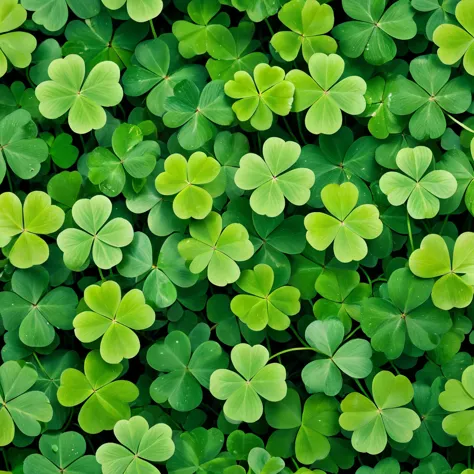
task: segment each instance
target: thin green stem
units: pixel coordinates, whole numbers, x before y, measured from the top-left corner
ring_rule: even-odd
[[[93,454],[95,455],[96,451],[94,445],[92,443],[91,438],[90,440],[89,436],[85,435],[85,437],[86,441],[90,448]]]
[[[270,23],[267,18],[265,18],[265,22],[272,36],[274,35],[274,32],[272,27]]]
[[[451,115],[449,114],[446,115],[457,124],[467,131],[474,134],[474,130],[470,128],[461,122],[459,121]]]
[[[374,280],[372,280],[372,283],[381,282],[387,282],[387,279],[382,277],[379,277]]]
[[[302,115],[301,113],[297,113],[297,121],[299,133],[304,144],[307,145],[308,143],[306,139],[305,138],[303,129],[302,124]]]
[[[447,214],[444,219],[441,227],[439,231],[440,236],[441,235],[449,219],[449,214]]]
[[[298,140],[292,131],[290,126],[286,118],[287,117],[282,117],[283,121],[288,132],[294,141],[298,142]]]
[[[262,151],[262,143],[260,135],[261,134],[257,132],[257,137],[259,150]]]
[[[297,348],[292,348],[284,350],[273,355],[269,358],[269,360],[273,359],[286,353],[297,351],[311,350],[312,351],[317,352],[316,349],[315,349],[311,347],[299,347]]]
[[[471,445],[468,449],[468,453],[467,466],[468,469],[472,468],[472,458],[471,460],[472,453],[472,449]]]
[[[98,270],[102,281],[106,281],[106,279],[103,273],[101,268],[99,267],[98,266]]]
[[[153,21],[151,18],[149,21],[151,29],[153,36],[156,39],[157,38],[157,34],[154,26]]]
[[[270,340],[268,335],[267,333],[265,337],[266,339],[266,343],[269,354],[271,354],[272,351],[271,348]],[[277,353],[278,362],[281,363],[281,359],[279,355]]]
[[[389,361],[392,367],[397,374],[398,375],[400,375],[400,373],[398,369],[393,362],[394,361],[389,360],[391,361]]]
[[[84,140],[83,135],[79,135],[82,147],[83,147],[83,152],[86,153],[86,145]]]
[[[161,11],[160,16],[164,18],[167,23],[171,26],[173,25],[173,21],[166,15],[162,12]]]
[[[368,394],[366,390],[364,388],[359,380],[360,379],[352,379],[355,381],[359,388],[365,396],[369,399],[371,398]]]
[[[357,331],[361,329],[361,326],[360,325],[358,326],[344,338],[344,341],[350,339],[350,336],[351,338],[353,334],[354,335]]]
[[[6,175],[9,186],[10,191],[13,192],[13,187],[11,178],[8,166],[6,166]]]
[[[67,431],[67,429],[70,425],[74,414],[74,408],[71,408],[70,414],[68,418],[67,423],[64,425],[63,430],[63,431]]]
[[[2,453],[6,471],[9,471],[10,469],[10,468],[6,452],[5,448],[2,448]]]
[[[48,373],[40,361],[36,353],[34,352],[33,351],[33,355],[36,361],[36,362],[40,368],[49,379],[49,375]]]
[[[361,266],[359,267],[362,272],[363,272],[365,276],[368,281],[368,282],[372,287],[372,281],[366,270]]]
[[[414,252],[414,245],[412,232],[411,225],[410,217],[407,210],[407,222],[408,234],[411,248],[411,252]]]
[[[299,471],[299,466],[295,459],[294,458],[293,456],[291,459],[297,471],[298,469]]]
[[[292,328],[294,327],[290,325],[289,328],[290,329],[301,344],[306,347],[310,347],[309,346],[306,342],[299,334],[295,328]]]

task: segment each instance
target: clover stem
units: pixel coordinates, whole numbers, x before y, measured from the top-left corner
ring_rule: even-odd
[[[395,365],[391,359],[390,361],[389,361],[392,367],[397,374],[398,375],[400,375],[400,373],[398,369]]]
[[[291,459],[297,471],[299,469],[299,465],[298,464],[294,458],[293,456]]]
[[[7,456],[5,449],[6,448],[2,448],[2,452],[3,458],[5,464],[5,468],[8,472],[10,469],[9,464]]]
[[[83,148],[83,152],[86,153],[86,145],[82,134],[79,135],[81,143]]]
[[[282,117],[284,123],[287,130],[291,137],[294,141],[298,142],[298,140],[292,131],[286,118],[287,117]]]
[[[449,218],[449,214],[447,214],[444,219],[441,227],[439,231],[439,234],[442,235],[442,233],[447,223]]]
[[[472,449],[471,445],[468,449],[468,453],[467,466],[468,469],[472,468],[472,462],[471,457],[472,453]]]
[[[317,350],[311,347],[298,347],[296,348],[292,348],[284,350],[273,355],[269,358],[269,360],[273,359],[282,355],[289,352],[298,351],[310,350],[316,352],[317,352]]]
[[[355,381],[359,388],[365,396],[369,399],[371,398],[368,394],[367,392],[363,387],[359,379],[352,379]]]
[[[359,324],[357,327],[344,338],[344,341],[348,340],[351,336],[355,334],[360,328],[361,330],[361,326]]]
[[[308,143],[304,136],[304,134],[302,126],[302,115],[301,113],[297,113],[297,121],[299,133],[304,144],[307,145]]]
[[[153,21],[151,18],[149,21],[151,29],[153,36],[156,40],[157,37],[157,34],[155,29],[154,26]]]
[[[449,114],[446,114],[447,116],[457,124],[467,131],[471,133],[474,133],[474,130],[465,125]]]
[[[9,186],[10,192],[13,192],[13,187],[9,170],[8,166],[6,166],[6,175]]]
[[[98,270],[102,281],[106,281],[106,280],[105,276],[104,276],[101,268],[99,267],[98,266]]]
[[[270,23],[267,18],[265,18],[265,22],[272,36],[274,35],[274,32],[272,27]]]
[[[261,133],[257,132],[257,137],[259,150],[262,151],[262,144],[260,134]]]
[[[48,373],[40,361],[36,353],[34,352],[33,351],[33,355],[36,361],[36,362],[41,370],[43,371],[45,375],[49,378],[49,374]]]
[[[309,346],[299,334],[295,328],[292,328],[294,327],[290,325],[289,328],[293,333],[301,344],[306,347],[310,347]]]
[[[359,267],[360,269],[364,274],[370,285],[371,287],[372,285],[372,281],[366,270],[361,266]]]
[[[92,443],[92,442],[89,437],[90,436],[84,435],[85,438],[87,443],[91,449],[94,455],[95,455],[96,451],[93,444]]]
[[[407,209],[407,224],[409,239],[411,248],[411,252],[414,252],[414,245],[412,232],[411,225],[410,217]]]
[[[71,408],[70,414],[66,423],[64,426],[63,430],[66,431],[68,430],[66,429],[70,426],[74,413],[74,408]]]
[[[266,343],[269,354],[271,354],[271,348],[270,341],[267,333],[265,337],[266,339]],[[281,365],[281,359],[279,355],[277,354],[278,361]]]

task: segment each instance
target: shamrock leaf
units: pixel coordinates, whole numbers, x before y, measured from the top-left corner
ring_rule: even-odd
[[[36,138],[38,130],[31,117],[30,113],[23,109],[19,109],[4,117],[0,122],[0,184],[3,180],[7,172],[7,164],[14,173],[20,178],[24,180],[31,179],[39,173],[41,165],[48,157],[48,148],[45,142],[41,138]]]
[[[40,422],[46,422],[50,421],[53,415],[53,411],[47,396],[43,393],[39,391],[30,391],[30,389],[35,383],[38,377],[37,373],[31,365],[21,361],[8,361],[0,366],[0,424],[1,428],[0,433],[0,446],[6,446],[12,442],[18,429],[25,436],[33,437],[38,436],[41,432],[41,427]]]
[[[250,198],[250,205],[257,214],[275,217],[282,213],[285,207],[285,198],[293,204],[301,206],[309,200],[310,190],[314,183],[314,173],[306,168],[298,168],[288,171],[298,160],[301,150],[300,146],[295,142],[290,141],[286,142],[279,138],[273,137],[266,140],[263,146],[263,159],[258,155],[251,153],[244,155],[240,161],[240,166],[235,176],[235,182],[240,189],[253,191]]]
[[[34,36],[29,33],[21,32],[11,32],[23,24],[27,18],[27,13],[24,7],[20,5],[18,0],[3,0],[0,8],[0,77],[4,76],[7,71],[8,65],[8,60],[15,68],[26,68],[31,62],[32,58],[31,54],[36,48],[37,42]]]
[[[160,38],[151,40],[142,42],[137,47],[134,55],[135,59],[125,72],[122,80],[124,87],[125,94],[133,97],[140,96],[148,92],[146,99],[147,108],[155,115],[162,116],[166,110],[165,105],[167,98],[173,96],[173,89],[180,82],[186,79],[196,83],[200,91],[205,86],[206,73],[203,67],[199,65],[189,64],[183,65],[171,56],[178,55],[177,48],[174,43],[169,44]]]
[[[106,197],[98,195],[88,199],[81,199],[72,206],[72,217],[80,229],[70,228],[63,231],[59,234],[57,241],[59,248],[64,252],[64,264],[73,271],[79,271],[87,265],[92,247],[92,257],[95,264],[102,269],[109,269],[121,262],[123,256],[121,249],[131,243],[133,239],[133,229],[130,223],[122,218],[115,218],[107,222],[112,212],[112,202]]]
[[[178,246],[179,253],[186,261],[190,261],[189,270],[196,275],[207,269],[207,276],[210,282],[217,286],[225,286],[238,280],[240,273],[240,269],[236,262],[248,260],[253,254],[254,250],[247,231],[243,225],[235,223],[229,225],[223,229],[222,218],[219,214],[212,212],[204,219],[199,221],[192,221],[189,226],[190,237],[181,241]]]
[[[234,121],[234,115],[228,99],[224,93],[224,81],[211,81],[201,91],[196,84],[187,79],[178,83],[173,89],[174,95],[167,98],[165,104],[166,112],[163,117],[164,125],[170,128],[176,128],[181,127],[177,136],[179,144],[186,150],[195,150],[201,147],[218,133],[215,125],[228,126]]]
[[[75,335],[81,342],[88,343],[100,339],[100,353],[103,360],[109,364],[117,364],[125,358],[129,360],[138,354],[140,347],[140,340],[133,330],[145,330],[155,322],[155,314],[152,308],[145,304],[145,298],[141,290],[133,289],[128,292],[121,299],[121,288],[115,281],[106,281],[101,286],[93,285],[87,287],[84,292],[84,299],[88,309],[78,314],[73,321]]]
[[[408,378],[402,375],[394,376],[390,371],[381,371],[374,378],[372,384],[372,392],[375,403],[366,397],[356,392],[351,393],[345,397],[341,404],[342,413],[338,421],[343,430],[353,431],[351,441],[353,447],[359,452],[375,455],[383,451],[387,443],[387,436],[399,443],[407,443],[412,439],[413,433],[420,425],[420,420],[418,416],[412,409],[400,408],[409,403],[413,397],[413,388]]]
[[[418,468],[414,469],[413,474],[429,474],[433,472],[439,473],[445,473],[454,472],[451,467],[447,460],[441,454],[437,453],[433,453],[421,460]],[[464,471],[460,474],[471,474],[471,473]]]
[[[101,469],[94,455],[84,455],[86,451],[86,441],[82,435],[73,431],[69,431],[56,434],[45,434],[41,436],[39,443],[39,447],[41,454],[31,454],[25,460],[23,468],[25,474],[36,474],[39,472],[46,474],[76,473],[101,474]]]
[[[369,298],[362,303],[361,320],[361,326],[365,334],[370,337],[372,346],[376,351],[383,352],[388,359],[395,359],[401,356],[406,344],[407,337],[413,345],[423,351],[433,350],[439,343],[442,335],[451,329],[452,323],[449,313],[435,307],[429,300],[433,286],[433,280],[423,280],[414,276],[407,268],[402,268],[393,272],[388,281],[388,299],[378,298]]]
[[[452,114],[457,114],[465,112],[471,104],[472,99],[470,91],[466,87],[467,78],[462,76],[450,80],[451,68],[442,64],[436,55],[417,56],[410,64],[410,73],[415,82],[409,80],[402,76],[398,76],[392,85],[392,94],[388,103],[390,111],[398,115],[411,115],[409,126],[410,134],[417,140],[435,139],[441,137],[446,129],[446,122],[445,113]]]
[[[197,346],[191,356],[191,341],[182,331],[173,331],[161,342],[156,343],[150,347],[147,353],[147,362],[151,367],[160,372],[164,372],[151,384],[150,393],[154,401],[158,403],[168,402],[176,411],[192,411],[201,404],[203,396],[201,386],[209,388],[209,380],[212,373],[218,369],[225,369],[228,365],[228,357],[216,341],[206,341]]]
[[[248,457],[248,461],[249,467],[253,473],[258,474],[264,474],[266,473],[277,474],[284,469],[285,465],[284,460],[278,457],[272,457],[265,449],[258,447],[254,447],[250,452]]]
[[[265,417],[268,424],[279,431],[275,432],[270,436],[274,436],[282,431],[291,433],[291,443],[295,442],[295,452],[297,460],[304,464],[311,464],[318,460],[326,459],[331,449],[328,437],[338,434],[339,430],[338,418],[339,414],[339,406],[336,400],[321,394],[312,395],[306,400],[302,414],[300,397],[294,389],[290,388],[284,399],[278,402],[266,402],[265,407]]]
[[[429,40],[433,42],[433,35],[439,25],[447,24],[456,25],[455,13],[456,7],[460,0],[451,0],[439,2],[439,0],[412,0],[411,4],[414,9],[420,12],[426,13],[426,15],[430,17],[426,23],[425,33]]]
[[[458,237],[454,245],[452,256],[444,239],[440,235],[429,234],[421,241],[420,248],[414,251],[410,256],[409,262],[410,270],[417,276],[421,278],[434,278],[441,277],[434,283],[431,293],[432,300],[435,306],[444,310],[467,307],[471,302],[473,297],[472,276],[474,272],[474,262],[471,250],[474,240],[474,233],[466,232]]]
[[[464,69],[471,75],[474,75],[474,21],[472,17],[472,11],[474,4],[474,0],[464,0],[456,5],[455,16],[461,26],[454,24],[442,24],[434,31],[433,38],[434,43],[439,47],[437,53],[439,58],[444,64],[451,65],[456,64],[462,57]]]
[[[407,202],[407,211],[413,219],[427,219],[435,217],[439,213],[440,204],[439,199],[447,199],[455,193],[457,186],[457,181],[452,174],[444,170],[436,170],[426,173],[433,160],[433,153],[428,147],[419,146],[413,149],[405,148],[399,151],[396,158],[397,167],[405,174],[394,172],[385,173],[381,178],[379,183],[381,191],[386,195],[391,205],[399,206]]]
[[[19,330],[19,338],[26,345],[32,347],[45,347],[51,344],[56,336],[55,328],[66,330],[72,329],[72,322],[74,318],[78,300],[74,290],[68,287],[57,287],[47,293],[50,278],[48,272],[42,267],[37,266],[27,270],[16,270],[11,279],[11,291],[0,292],[0,310],[5,328],[10,331]]]
[[[409,0],[401,0],[394,2],[385,12],[386,0],[379,1],[375,0],[343,0],[342,5],[346,14],[355,20],[343,23],[334,28],[333,35],[339,41],[339,45],[343,54],[350,58],[357,58],[363,54],[366,61],[370,64],[381,65],[390,61],[396,56],[397,48],[393,38],[406,41],[414,37],[417,32],[417,26],[413,18],[415,12],[411,6]]]
[[[57,397],[62,406],[73,407],[84,403],[79,412],[78,421],[80,426],[86,433],[97,434],[104,430],[111,430],[120,419],[129,419],[131,414],[129,403],[133,402],[139,395],[139,390],[132,382],[125,380],[116,380],[124,370],[122,364],[108,364],[102,360],[99,350],[88,352],[84,362],[84,373],[74,368],[69,368],[62,372]]]
[[[170,427],[163,423],[156,424],[150,428],[146,419],[140,416],[135,416],[127,420],[119,420],[114,427],[114,435],[121,444],[111,443],[102,444],[97,451],[97,460],[102,466],[102,473],[107,474],[124,474],[133,470],[157,474],[161,472],[149,462],[164,462],[172,456],[176,448],[172,440],[172,431]]]
[[[172,154],[165,160],[164,171],[156,177],[155,184],[157,191],[163,195],[176,195],[173,201],[173,211],[179,219],[205,219],[212,210],[213,198],[218,196],[225,191],[219,186],[215,186],[221,168],[218,161],[202,152],[195,152],[187,159],[180,154]]]
[[[146,22],[155,18],[160,14],[163,8],[163,0],[102,0],[103,5],[111,10],[116,10],[122,7],[126,4],[127,12],[131,19],[137,22],[142,23]]]
[[[226,3],[230,3],[233,7],[242,12],[245,11],[249,18],[254,22],[260,22],[268,17],[272,16],[276,14],[280,8],[283,2],[279,0],[231,0],[227,0]]]
[[[463,371],[461,381],[454,379],[446,381],[445,390],[439,396],[439,403],[442,408],[449,412],[455,412],[448,415],[443,421],[442,426],[444,431],[451,436],[455,436],[460,444],[466,446],[472,446],[474,443],[474,410],[470,410],[474,405],[474,364]]]
[[[356,472],[356,474],[400,474],[400,466],[399,461],[394,458],[390,457],[383,459],[374,466],[376,467],[372,468],[367,466],[363,466],[359,468]],[[416,468],[414,472],[418,471]]]
[[[143,140],[143,133],[137,125],[122,124],[113,131],[112,142],[113,153],[106,148],[100,147],[94,149],[88,156],[87,163],[89,169],[88,178],[94,184],[99,185],[99,189],[107,196],[114,197],[122,192],[127,179],[144,179],[152,173],[156,165],[156,160],[160,153],[160,147],[157,142],[149,140]]]
[[[100,13],[100,0],[90,0],[86,2],[79,0],[21,0],[22,5],[26,10],[34,12],[32,18],[35,23],[42,26],[47,30],[51,32],[56,32],[62,28],[66,24],[69,15],[68,6],[75,15],[83,19],[94,17]]]
[[[305,118],[305,126],[311,133],[331,135],[337,132],[342,127],[342,115],[341,110],[351,115],[361,114],[365,110],[366,104],[364,97],[366,90],[366,82],[358,76],[347,77],[338,83],[345,69],[345,62],[341,57],[335,54],[326,55],[322,53],[315,53],[310,58],[308,64],[310,75],[300,70],[292,70],[286,74],[286,80],[294,84],[295,92],[292,111],[300,112],[309,108]]]
[[[305,333],[305,337],[310,346],[330,358],[319,358],[311,362],[304,367],[301,374],[302,379],[309,393],[318,393],[323,392],[329,396],[336,396],[341,390],[343,382],[341,372],[352,378],[358,379],[367,377],[371,373],[373,366],[371,361],[372,351],[369,342],[363,339],[353,339],[342,345],[344,337],[344,327],[341,321],[337,319],[328,319],[321,321],[314,321],[307,326]]]
[[[293,84],[285,79],[285,71],[281,68],[277,66],[272,67],[264,63],[260,63],[255,68],[253,72],[253,78],[247,71],[239,71],[234,74],[234,78],[226,83],[224,88],[226,95],[234,99],[239,99],[231,106],[239,120],[243,122],[250,120],[250,124],[257,130],[266,130],[271,127],[273,120],[273,113],[280,116],[285,116],[289,114],[292,106],[295,88]]]
[[[206,67],[212,80],[221,80],[228,81],[234,78],[234,74],[239,71],[243,71],[250,74],[258,64],[268,63],[268,59],[266,55],[260,52],[252,52],[260,46],[260,42],[252,39],[255,29],[254,24],[248,21],[242,20],[237,27],[228,29],[221,25],[213,25],[208,28],[207,39],[207,49],[211,57],[206,63]]]
[[[49,249],[47,243],[38,235],[46,235],[54,233],[63,225],[65,213],[58,207],[51,204],[51,199],[46,193],[39,191],[33,191],[26,196],[23,204],[15,194],[8,192],[0,194],[0,247],[4,247],[3,251],[8,257],[13,266],[24,269],[45,263],[49,256]]]
[[[334,27],[334,13],[332,8],[326,4],[321,5],[317,0],[292,0],[282,6],[278,13],[278,18],[290,31],[280,31],[273,35],[270,43],[284,60],[289,62],[295,60],[301,48],[304,59],[308,62],[313,53],[318,53],[331,54],[336,52],[337,48],[337,43],[332,37],[324,35]]]
[[[73,145],[72,146],[73,139],[71,135],[63,133],[56,136],[50,147],[50,154],[53,161],[58,167],[63,168],[68,168],[72,166],[76,161],[79,155],[79,149]]]
[[[268,350],[263,346],[259,345],[251,346],[242,343],[235,346],[231,352],[231,362],[238,373],[225,369],[219,369],[212,373],[210,380],[210,390],[212,395],[219,400],[226,400],[223,409],[224,413],[229,419],[249,423],[257,422],[263,414],[263,405],[260,397],[275,402],[282,400],[285,396],[287,391],[286,378],[286,371],[283,365],[276,363],[267,364],[269,360]]]
[[[227,450],[235,457],[237,461],[247,460],[248,456],[250,452],[253,448],[258,447],[263,448],[264,445],[262,439],[256,435],[252,433],[246,433],[240,430],[235,430],[228,436],[226,444]]]
[[[248,294],[235,296],[231,302],[231,311],[253,331],[259,331],[264,329],[267,325],[273,329],[280,331],[287,329],[291,322],[288,316],[296,315],[300,310],[300,301],[299,303],[300,292],[296,288],[289,286],[284,286],[274,289],[274,273],[271,266],[264,264],[260,264],[255,266],[253,270],[244,270],[236,283],[239,288]]]
[[[57,59],[51,62],[48,69],[48,74],[51,80],[43,82],[35,88],[36,96],[40,102],[40,111],[43,116],[50,119],[56,119],[68,112],[68,124],[76,134],[82,134],[102,128],[106,123],[106,115],[103,107],[115,106],[122,100],[123,92],[119,83],[120,75],[119,67],[111,61],[103,61],[92,69],[85,81],[85,62],[81,57],[75,54],[71,54],[62,59]]]
[[[374,239],[382,233],[383,226],[379,216],[379,210],[372,204],[364,204],[356,207],[359,195],[357,187],[349,181],[340,185],[336,184],[330,184],[324,187],[321,193],[322,202],[331,215],[318,212],[308,214],[305,218],[305,226],[307,230],[307,239],[311,246],[317,250],[326,250],[334,241],[334,255],[341,262],[346,263],[354,260],[360,261],[367,255],[368,249],[364,239]]]

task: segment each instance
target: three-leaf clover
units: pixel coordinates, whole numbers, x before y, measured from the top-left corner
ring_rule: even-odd
[[[311,246],[320,251],[327,249],[334,241],[334,254],[339,261],[346,263],[354,260],[360,261],[367,255],[368,249],[365,239],[374,239],[382,233],[383,225],[379,217],[379,211],[374,205],[370,204],[357,205],[359,194],[357,187],[349,181],[340,185],[336,184],[330,184],[324,187],[321,193],[322,202],[331,215],[318,212],[307,214],[304,221],[307,231],[307,239]]]
[[[249,153],[243,156],[240,161],[240,166],[235,175],[235,182],[240,189],[247,190],[254,190],[250,197],[250,205],[257,214],[275,217],[282,213],[285,207],[285,198],[294,205],[302,206],[310,199],[310,190],[315,180],[313,172],[306,168],[297,168],[287,171],[297,162],[301,152],[300,146],[295,142],[290,141],[286,142],[280,138],[272,137],[265,141],[263,147],[263,158],[253,153]]]
[[[58,206],[52,205],[50,196],[42,191],[33,191],[26,196],[23,204],[17,196],[10,192],[0,194],[0,245],[14,267],[26,269],[33,266],[43,264],[49,258],[49,247],[39,235],[46,235],[54,233],[63,225],[65,214]]]
[[[36,474],[40,472],[43,474],[60,474],[64,473],[97,474],[101,474],[101,468],[94,455],[84,455],[86,451],[86,441],[82,435],[73,431],[68,431],[57,434],[47,433],[42,435],[39,441],[39,447],[41,454],[31,454],[25,459],[23,469],[25,474]]]
[[[474,0],[463,0],[457,4],[455,11],[455,16],[461,26],[446,23],[442,24],[434,31],[433,38],[434,43],[439,47],[437,52],[438,56],[443,63],[449,65],[453,65],[463,58],[463,64],[464,68],[470,75],[474,75],[474,20],[472,16],[472,11],[474,7]]]
[[[162,403],[168,401],[172,408],[179,411],[192,411],[201,404],[203,397],[201,386],[209,388],[211,374],[218,369],[225,369],[228,365],[228,357],[216,341],[206,341],[197,346],[191,354],[192,349],[189,337],[181,331],[172,331],[163,342],[158,342],[151,346],[147,353],[147,362],[151,367],[160,372],[164,372],[150,385],[150,394],[155,402]]]
[[[441,137],[446,129],[446,122],[445,113],[452,114],[459,114],[465,112],[472,103],[472,95],[467,85],[468,79],[463,75],[450,80],[451,68],[441,63],[436,55],[417,56],[410,64],[410,73],[415,82],[399,75],[393,82],[391,91],[392,95],[389,99],[389,109],[397,115],[412,115],[409,122],[410,134],[417,140],[435,139]]]
[[[395,206],[399,206],[407,202],[407,210],[410,216],[415,219],[427,219],[435,217],[439,213],[440,203],[439,199],[447,199],[455,193],[457,188],[457,182],[455,178],[450,172],[443,170],[434,170],[426,173],[433,161],[433,153],[428,147],[418,146],[413,149],[404,148],[398,152],[396,159],[397,166],[404,174],[390,171],[384,174],[379,181],[379,185],[382,192],[387,195],[388,201]]]
[[[242,343],[235,346],[231,352],[231,362],[238,373],[225,369],[219,369],[212,373],[210,380],[210,390],[212,395],[219,400],[225,400],[223,409],[225,416],[232,420],[253,423],[260,419],[263,413],[263,404],[260,397],[275,402],[282,400],[287,393],[286,370],[284,366],[278,363],[267,364],[269,360],[268,350],[264,346],[258,345],[252,346]]]
[[[363,339],[353,339],[342,345],[344,338],[344,327],[340,319],[328,319],[321,321],[314,321],[307,326],[305,333],[305,337],[309,345],[328,358],[319,358],[311,362],[304,367],[301,374],[302,379],[309,393],[318,393],[323,392],[329,396],[336,396],[341,390],[343,382],[341,371],[350,377],[357,379],[366,377],[371,373],[373,366],[371,361],[372,351],[369,342]]]
[[[220,172],[221,167],[218,161],[202,152],[194,152],[187,161],[183,155],[175,153],[167,157],[164,163],[164,171],[156,177],[155,184],[157,191],[163,196],[175,195],[173,202],[173,211],[179,219],[203,219],[208,216],[212,209],[213,198],[222,194],[224,190],[216,180]]]
[[[114,435],[121,444],[111,443],[102,444],[96,452],[97,460],[102,466],[102,473],[107,474],[124,474],[130,472],[146,472],[150,474],[159,474],[159,470],[150,463],[167,461],[173,454],[176,449],[172,439],[172,429],[164,423],[155,424],[150,428],[146,419],[140,416],[135,416],[127,420],[119,420],[114,427]]]
[[[252,473],[259,474],[267,474],[265,473],[277,474],[283,470],[285,466],[285,462],[282,458],[278,457],[271,456],[265,449],[258,447],[254,447],[249,453],[248,460],[249,468]]]
[[[163,0],[101,0],[105,7],[111,10],[116,10],[126,5],[127,12],[131,19],[137,22],[142,23],[149,21],[158,16],[161,12],[163,8]]]
[[[236,295],[231,302],[231,309],[233,313],[253,331],[259,331],[264,329],[268,325],[270,328],[281,331],[287,329],[291,322],[289,317],[297,314],[300,310],[300,294],[299,290],[291,286],[283,286],[278,288],[274,288],[274,273],[271,266],[264,264],[258,264],[251,270],[244,270],[236,283],[239,288],[248,294]]]
[[[59,248],[64,252],[64,264],[73,271],[78,271],[87,266],[92,248],[92,257],[95,264],[102,269],[109,269],[118,264],[122,259],[122,249],[133,241],[133,229],[130,223],[122,218],[115,218],[107,222],[112,212],[112,203],[106,196],[98,195],[88,199],[80,199],[72,206],[72,217],[80,229],[70,228],[63,231],[59,234],[57,241]]]
[[[433,286],[433,280],[423,280],[413,275],[408,268],[402,268],[393,272],[388,281],[387,286],[388,299],[382,298],[369,298],[362,303],[361,320],[361,326],[365,334],[370,337],[372,346],[376,351],[383,352],[388,359],[395,359],[401,356],[408,338],[414,346],[423,351],[433,350],[439,343],[442,335],[449,331],[452,325],[451,317],[448,312],[437,308],[429,301]]]
[[[50,280],[49,273],[42,267],[36,266],[27,270],[16,270],[11,279],[11,291],[0,292],[0,311],[5,329],[9,331],[19,330],[19,338],[26,345],[32,347],[45,347],[51,344],[56,336],[55,328],[66,330],[72,329],[72,322],[76,313],[78,299],[73,289],[68,287],[57,287],[46,293]]]
[[[239,71],[234,74],[234,78],[226,83],[224,88],[226,95],[234,99],[239,99],[231,107],[240,121],[245,122],[249,120],[252,127],[260,131],[269,129],[273,122],[273,113],[280,116],[285,116],[289,114],[292,106],[295,88],[293,84],[285,79],[285,71],[281,68],[277,66],[272,67],[264,63],[260,63],[255,68],[253,72],[253,78],[247,71]]]
[[[215,212],[211,212],[205,219],[191,222],[189,226],[190,237],[179,242],[178,249],[181,255],[186,261],[190,261],[189,270],[196,275],[207,269],[207,276],[209,281],[216,286],[225,286],[238,280],[240,273],[240,269],[236,262],[248,260],[254,254],[254,248],[249,239],[249,234],[243,225],[234,222],[223,229],[222,217]]]
[[[145,330],[155,322],[155,314],[152,308],[145,303],[145,298],[142,291],[138,289],[133,289],[126,293],[122,299],[120,286],[115,281],[106,281],[101,286],[93,285],[87,287],[84,292],[84,299],[88,309],[78,314],[73,321],[75,335],[81,342],[88,343],[100,339],[100,354],[104,361],[110,364],[117,364],[125,358],[129,360],[138,354],[140,347],[140,341],[134,330]]]
[[[412,0],[411,4],[414,9],[425,14],[430,17],[426,23],[425,31],[426,35],[430,41],[433,41],[433,35],[436,29],[441,25],[452,24],[456,24],[455,12],[456,7],[460,0]]]
[[[335,53],[337,49],[337,43],[332,37],[325,35],[334,27],[334,13],[332,7],[326,4],[321,4],[316,0],[293,0],[283,5],[278,12],[278,19],[292,31],[281,31],[274,34],[270,42],[275,49],[285,61],[292,61],[296,59],[301,48],[304,59],[308,62],[313,53],[323,53],[328,54]]]
[[[308,64],[310,75],[300,70],[292,70],[286,74],[286,79],[295,85],[295,93],[292,111],[299,112],[309,109],[305,117],[305,126],[311,133],[331,135],[338,131],[342,125],[342,111],[351,115],[359,115],[365,110],[366,104],[364,97],[366,90],[366,83],[360,76],[349,76],[338,82],[344,72],[345,64],[343,58],[335,54],[314,53],[310,58]]]
[[[357,58],[363,54],[365,59],[369,64],[380,65],[392,60],[396,56],[397,46],[392,38],[406,41],[414,37],[417,32],[417,25],[413,18],[415,12],[411,6],[409,0],[400,0],[395,2],[385,11],[387,0],[343,0],[342,5],[346,14],[355,20],[343,23],[334,28],[333,35],[339,41],[339,45],[343,54],[350,58]]]
[[[117,105],[122,100],[123,94],[122,88],[119,83],[120,75],[120,69],[114,62],[108,61],[101,62],[95,66],[88,75],[85,81],[85,63],[81,56],[71,54],[62,59],[57,59],[51,62],[48,69],[49,80],[38,85],[35,91],[37,97],[40,102],[40,111],[43,116],[50,119],[56,119],[68,112],[68,122],[71,129],[78,134],[84,134],[91,131],[101,129],[106,123],[106,115],[103,107],[109,107]]]
[[[342,429],[353,432],[351,440],[353,448],[360,452],[375,455],[381,453],[387,445],[387,435],[393,440],[399,443],[407,443],[412,439],[413,433],[420,425],[420,419],[414,411],[403,407],[412,401],[414,393],[413,388],[408,378],[402,375],[394,375],[388,371],[381,371],[374,378],[372,382],[372,394],[375,402],[357,392],[353,392],[346,396],[341,404],[342,413],[339,419],[339,423]]]
[[[139,390],[132,382],[125,380],[115,380],[122,374],[123,368],[122,364],[108,364],[101,358],[99,350],[88,352],[84,362],[84,373],[74,368],[67,369],[62,372],[57,397],[62,406],[73,407],[84,403],[80,409],[78,417],[79,426],[87,433],[96,434],[104,430],[111,430],[120,419],[129,419],[131,412],[129,404],[139,396]]]
[[[431,295],[434,305],[443,310],[449,310],[453,308],[465,308],[472,302],[474,291],[472,285],[474,270],[474,258],[471,249],[474,244],[474,232],[465,232],[458,237],[451,253],[445,240],[440,235],[430,234],[423,238],[419,248],[410,255],[409,264],[410,270],[417,276],[421,278],[438,278],[432,288]],[[452,242],[449,247],[452,248]]]
[[[47,422],[52,419],[53,411],[48,398],[43,392],[30,390],[37,380],[38,376],[36,371],[31,365],[21,361],[8,361],[0,366],[0,446],[5,446],[13,441],[17,428],[23,435],[34,437],[40,434],[42,428],[40,422]]]

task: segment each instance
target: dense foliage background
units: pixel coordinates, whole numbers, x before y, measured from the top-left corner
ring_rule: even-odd
[[[473,474],[474,417],[473,312],[474,276],[474,104],[474,0],[88,0],[0,0],[0,332],[2,336],[0,376],[0,473],[149,474],[269,474],[354,472],[358,474]]]

